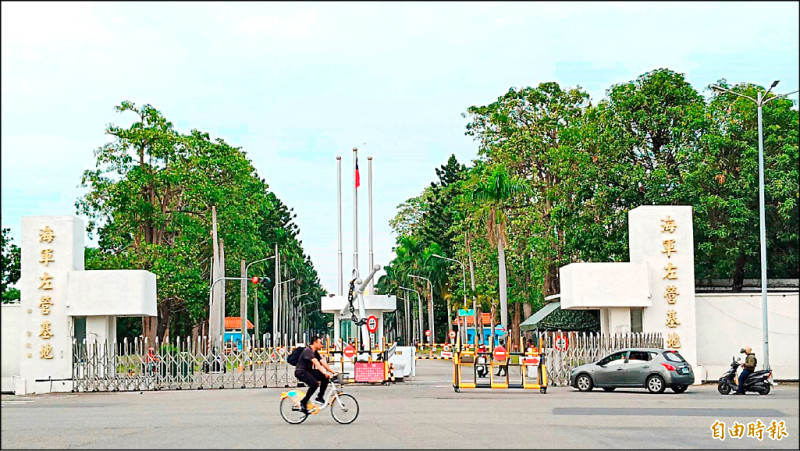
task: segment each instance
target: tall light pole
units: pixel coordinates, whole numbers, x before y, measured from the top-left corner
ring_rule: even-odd
[[[412,292],[416,293],[418,297],[418,301],[419,309],[418,313],[419,319],[419,333],[421,336],[424,332],[422,313],[422,309],[421,298],[420,294],[417,290],[405,287],[398,287],[401,289]]]
[[[302,293],[292,297],[290,301],[290,307],[292,310],[292,316],[295,318],[292,322],[292,328],[297,330],[293,330],[294,338],[296,344],[298,332],[300,328],[299,319],[301,318],[297,318],[298,312],[296,307],[293,308],[294,304],[294,300],[300,297],[307,295],[309,293]]]
[[[410,277],[418,279],[427,280],[429,287],[430,299],[430,303],[428,311],[428,319],[431,332],[431,336],[429,337],[429,341],[432,345],[434,343],[435,331],[434,323],[433,306],[433,297],[432,284],[430,279],[423,277],[409,274]]]
[[[277,321],[277,316],[274,316],[272,320],[273,320],[273,329],[275,330],[274,335],[272,338],[273,342],[273,345],[278,345],[276,344],[281,341],[278,338],[281,332],[279,328],[274,326],[279,325],[276,321]],[[292,278],[290,279],[276,284],[273,288],[273,304],[279,301],[276,298],[276,291],[279,287],[279,286],[290,282],[296,279]]]
[[[301,309],[301,313],[302,327],[304,342],[308,342],[307,325],[307,320],[305,310],[306,305],[313,303],[314,299],[310,299],[305,302],[301,303],[300,307]]]
[[[412,333],[411,321],[413,316],[410,312],[409,298],[400,296],[398,292],[398,297],[404,302],[403,325],[403,333],[404,345],[408,345],[408,343],[411,339],[410,337]]]
[[[256,294],[254,305],[255,335],[256,343],[258,343],[259,327],[258,299]],[[248,275],[249,267],[255,264],[275,258],[274,254],[273,256],[268,257],[258,260],[246,264],[244,273],[244,277],[246,280],[249,276]],[[246,327],[246,318],[247,314],[245,309],[242,313],[242,342],[245,343],[244,339]],[[244,287],[245,301],[245,307],[248,294],[247,283]]]
[[[463,285],[464,307],[467,307],[466,293],[465,270],[465,266],[463,262],[436,254],[432,254],[433,257],[457,263],[462,266],[462,281]],[[473,296],[473,315],[474,319],[475,339],[475,343],[477,346],[477,326],[478,322],[476,301]],[[465,318],[464,332],[464,336],[466,339],[466,320]]]
[[[757,107],[758,137],[759,194],[760,249],[761,263],[762,321],[764,369],[769,370],[768,320],[767,291],[767,260],[765,210],[764,171],[763,135],[762,114],[762,110],[764,105],[772,100],[790,95],[798,92],[797,90],[785,94],[775,95],[771,97],[767,97],[773,88],[777,86],[780,80],[775,80],[764,94],[758,91],[756,99],[740,93],[735,92],[717,85],[711,85],[712,89],[729,93],[753,101]]]

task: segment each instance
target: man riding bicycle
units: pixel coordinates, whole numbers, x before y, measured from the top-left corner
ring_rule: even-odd
[[[309,414],[307,405],[315,391],[319,386],[320,392],[314,402],[320,405],[325,404],[324,394],[328,384],[328,379],[336,373],[321,356],[318,351],[323,347],[320,336],[313,336],[310,340],[310,344],[303,350],[296,365],[295,376],[309,387],[304,398],[302,399],[300,408],[303,413]]]

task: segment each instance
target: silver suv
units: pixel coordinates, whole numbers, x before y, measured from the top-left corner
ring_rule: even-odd
[[[570,385],[581,391],[589,391],[596,387],[602,388],[606,391],[612,391],[618,387],[645,387],[652,393],[663,393],[666,387],[670,387],[675,393],[684,393],[690,385],[694,383],[694,375],[690,364],[675,350],[666,350],[655,348],[630,348],[617,351],[594,363],[587,364],[574,368],[570,375]]]

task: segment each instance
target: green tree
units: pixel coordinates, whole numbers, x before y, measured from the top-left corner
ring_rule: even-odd
[[[20,248],[14,244],[10,234],[10,228],[2,228],[2,241],[0,244],[2,251],[2,302],[3,304],[20,302],[20,290],[12,286],[19,281],[21,274]]]
[[[87,269],[113,269],[132,268],[149,270],[158,276],[158,321],[143,320],[143,334],[152,338],[191,331],[195,333],[208,316],[208,295],[211,248],[211,207],[216,205],[219,235],[226,245],[226,274],[238,274],[241,260],[253,261],[274,253],[274,245],[278,242],[283,257],[295,267],[311,266],[296,238],[298,230],[292,222],[293,213],[270,192],[265,181],[260,179],[244,152],[218,139],[212,141],[208,134],[195,130],[182,135],[152,106],[124,102],[116,108],[119,113],[134,113],[137,120],[127,129],[110,124],[106,132],[114,139],[96,151],[97,168],[83,172],[82,184],[89,187],[89,193],[76,203],[77,211],[90,217],[89,231],[98,233],[99,251],[87,260]],[[227,314],[236,314],[239,308],[238,289],[227,292]],[[319,287],[313,267],[297,280],[309,289]],[[259,311],[266,310],[263,297],[257,297]]]
[[[501,323],[505,329],[508,326],[507,281],[505,252],[506,240],[506,226],[508,222],[506,211],[509,202],[515,197],[525,193],[525,185],[507,172],[503,166],[494,166],[485,178],[480,179],[470,192],[470,198],[476,204],[476,208],[472,213],[473,220],[480,223],[485,229],[486,236],[490,244],[496,245],[499,274],[498,284],[501,313]]]

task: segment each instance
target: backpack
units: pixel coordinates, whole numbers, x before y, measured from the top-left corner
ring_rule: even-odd
[[[290,365],[295,366],[296,366],[305,347],[296,347],[287,358],[286,360]]]

